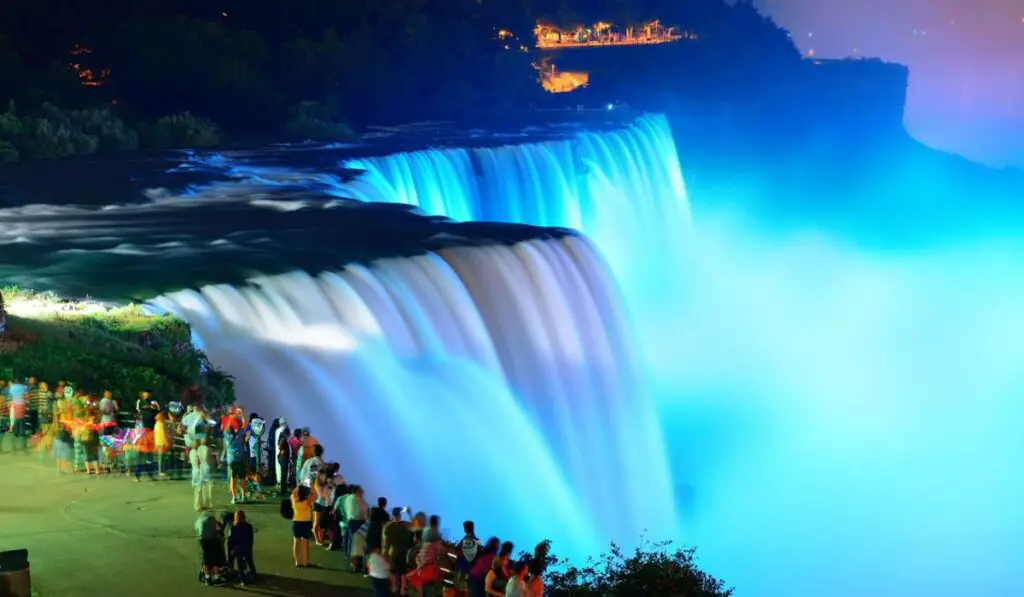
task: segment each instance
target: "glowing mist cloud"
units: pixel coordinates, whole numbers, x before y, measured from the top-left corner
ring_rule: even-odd
[[[688,292],[678,311],[687,333],[665,335],[654,350],[677,354],[677,374],[663,382],[662,412],[677,470],[695,490],[688,518],[688,539],[698,544],[703,562],[739,586],[739,595],[827,595],[837,597],[871,595],[1017,595],[1024,589],[1017,567],[1024,545],[1024,470],[1019,463],[1024,445],[1024,358],[1019,350],[1024,333],[1024,279],[1019,266],[1024,247],[1005,223],[988,238],[952,237],[924,247],[865,248],[849,240],[851,230],[785,232],[769,222],[730,217],[700,222],[689,247]]]

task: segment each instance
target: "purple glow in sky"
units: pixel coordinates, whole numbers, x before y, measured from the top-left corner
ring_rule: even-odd
[[[910,135],[929,145],[994,165],[1024,165],[1024,0],[758,0],[759,8],[789,30],[800,49],[805,53],[812,49],[817,57],[865,56],[906,64],[912,70],[905,119]]]

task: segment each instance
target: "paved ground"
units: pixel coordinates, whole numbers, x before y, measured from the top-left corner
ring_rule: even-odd
[[[93,597],[104,594],[141,594],[150,597],[207,595],[211,592],[281,596],[304,596],[361,597],[368,594],[366,580],[344,571],[340,555],[313,546],[311,560],[318,568],[298,570],[292,566],[289,523],[279,516],[279,502],[275,499],[263,504],[242,506],[256,530],[255,561],[262,578],[258,584],[247,588],[228,586],[208,589],[197,582],[198,554],[193,529],[196,514],[192,508],[190,487],[186,481],[135,481],[124,476],[92,478],[81,475],[58,475],[54,466],[33,456],[0,454],[0,550],[28,548],[33,590],[40,597]],[[214,495],[218,513],[230,508],[226,486],[220,483]]]

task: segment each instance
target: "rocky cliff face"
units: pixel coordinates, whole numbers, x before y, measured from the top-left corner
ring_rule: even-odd
[[[909,75],[909,69],[905,66],[876,59],[806,60],[804,72],[794,89],[794,96],[806,109],[811,130],[837,133],[839,137],[853,143],[868,141],[889,140],[906,135],[903,122]]]

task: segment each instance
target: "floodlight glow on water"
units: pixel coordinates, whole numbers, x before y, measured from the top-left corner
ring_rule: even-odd
[[[701,565],[738,587],[737,596],[1007,596],[1024,594],[1018,556],[1024,552],[1020,454],[1024,454],[1024,365],[1018,348],[1024,333],[1024,290],[1019,233],[1005,220],[980,235],[938,230],[926,244],[860,242],[871,232],[855,225],[788,227],[768,216],[707,213],[693,225],[674,141],[665,118],[645,117],[618,131],[579,133],[573,139],[496,148],[429,150],[350,162],[364,176],[338,186],[337,195],[415,205],[433,215],[575,228],[587,235],[501,246],[454,249],[311,277],[304,274],[265,279],[246,289],[216,287],[161,297],[158,304],[191,320],[214,361],[238,376],[242,399],[294,421],[316,420],[314,434],[337,447],[348,474],[395,500],[413,499],[449,518],[476,518],[478,531],[527,543],[553,537],[556,551],[578,556],[594,552],[605,539],[669,538],[697,546]],[[353,349],[343,354],[284,340],[304,325],[352,339]],[[378,467],[382,429],[393,429],[386,452],[406,455],[407,467]]]

